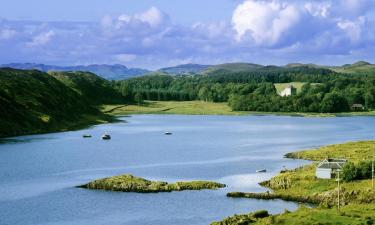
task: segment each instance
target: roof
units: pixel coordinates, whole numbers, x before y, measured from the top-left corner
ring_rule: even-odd
[[[324,160],[318,164],[317,168],[332,169],[342,169],[343,165],[348,161],[344,159],[331,159],[329,158]]]
[[[319,164],[317,168],[332,169],[342,169],[342,165],[338,164],[340,163],[333,162],[333,163],[328,162],[326,163]]]

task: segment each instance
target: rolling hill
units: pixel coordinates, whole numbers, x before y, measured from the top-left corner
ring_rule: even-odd
[[[1,68],[0,73],[0,137],[57,131],[75,128],[89,124],[95,123],[99,120],[110,120],[111,118],[101,113],[96,107],[98,104],[111,103],[114,101],[121,101],[117,92],[108,86],[109,82],[90,73],[81,73],[55,74],[51,75],[37,70],[20,70],[9,68]]]
[[[49,74],[77,92],[79,94],[87,101],[94,105],[106,103],[107,104],[113,104],[123,102],[121,94],[112,87],[109,81],[92,73],[88,72],[49,72]]]
[[[201,72],[201,74],[208,75],[210,75],[220,73],[233,73],[242,72],[253,71],[260,68],[265,67],[263,66],[258,64],[246,63],[224,63],[226,64],[221,64],[208,67],[208,68]]]
[[[371,75],[375,75],[375,64],[372,64],[368,62],[362,61],[358,61],[358,62],[351,64],[346,64],[342,66],[335,67],[331,67],[331,69],[335,71],[340,73],[359,74]]]

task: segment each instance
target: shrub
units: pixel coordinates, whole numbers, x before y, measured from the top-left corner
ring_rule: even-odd
[[[267,210],[261,210],[254,212],[253,215],[254,218],[264,218],[269,216],[269,214]]]
[[[345,164],[343,168],[343,180],[348,182],[350,181],[363,179],[367,179],[371,178],[372,162],[370,161],[361,161],[360,163],[356,164],[350,162]]]

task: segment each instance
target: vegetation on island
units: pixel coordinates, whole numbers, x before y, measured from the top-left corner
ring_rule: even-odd
[[[327,220],[334,224],[375,224],[375,189],[372,185],[372,182],[367,175],[371,172],[371,167],[368,166],[375,152],[375,141],[359,141],[322,147],[314,150],[309,150],[290,153],[285,156],[292,158],[319,161],[329,157],[332,158],[344,158],[354,165],[366,165],[357,170],[360,175],[366,174],[366,176],[351,177],[353,179],[342,179],[340,187],[340,211],[336,210],[338,195],[337,181],[334,179],[320,179],[316,178],[315,173],[317,162],[296,169],[283,171],[283,172],[267,181],[261,183],[261,185],[270,188],[271,191],[263,193],[247,193],[235,192],[226,194],[228,197],[241,198],[270,199],[280,199],[305,203],[312,203],[319,206],[315,208],[307,208],[303,206],[295,212],[288,212],[253,221],[249,220],[244,220],[244,215],[236,216],[230,218],[231,223],[222,223],[223,225],[256,224],[327,224]],[[361,170],[364,168],[368,169],[365,171]]]
[[[215,189],[224,188],[225,184],[215,182],[207,181],[192,181],[178,182],[170,184],[166,182],[158,181],[152,181],[148,180],[128,174],[124,175],[117,176],[96,180],[84,185],[78,187],[82,188],[104,190],[110,191],[127,192],[147,193],[166,192],[192,190]]]

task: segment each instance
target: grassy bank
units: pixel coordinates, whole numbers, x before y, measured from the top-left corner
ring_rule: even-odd
[[[229,107],[227,103],[219,103],[199,101],[147,101],[141,105],[125,105],[121,104],[113,105],[104,105],[101,107],[102,112],[112,115],[116,115],[145,114],[170,114],[193,115],[273,115],[286,116],[309,117],[325,117],[348,116],[375,116],[375,111],[367,112],[359,112],[337,113],[310,113],[288,112],[254,112],[234,111]]]
[[[168,192],[176,191],[193,190],[212,189],[216,189],[225,187],[225,185],[219,183],[208,181],[196,181],[182,182],[178,182],[171,184],[166,182],[158,181],[151,181],[141,178],[130,175],[122,175],[96,180],[84,185],[80,186],[82,188],[104,190],[110,191],[129,192],[145,193]]]
[[[310,165],[291,170],[282,173],[260,184],[271,189],[271,192],[261,193],[244,193],[238,192],[228,193],[228,197],[241,198],[270,199],[280,199],[308,203],[313,203],[320,206],[313,209],[303,207],[296,211],[272,216],[265,219],[258,219],[252,222],[240,223],[243,219],[245,215],[230,217],[231,223],[220,223],[223,225],[238,224],[330,224],[359,224],[373,224],[375,217],[375,190],[371,184],[371,180],[367,179],[341,183],[340,192],[340,198],[342,210],[339,212],[335,209],[337,202],[338,194],[337,181],[334,179],[319,179],[315,177],[316,161]],[[345,158],[352,162],[356,163],[363,160],[369,160],[375,154],[375,141],[361,141],[335,145],[331,145],[316,149],[297,152],[287,154],[286,157],[311,160],[321,160],[328,157]]]
[[[261,213],[265,216],[259,217],[253,215],[258,212],[241,215],[235,215],[218,222],[214,222],[210,225],[279,225],[283,224],[288,225],[336,225],[338,224],[343,225],[368,225],[375,224],[374,214],[375,208],[375,204],[359,205],[354,204],[343,207],[340,212],[333,208],[324,208],[320,207],[314,208],[308,208],[301,205],[295,212],[291,212],[286,209],[284,213],[276,215],[266,215],[269,213]]]

